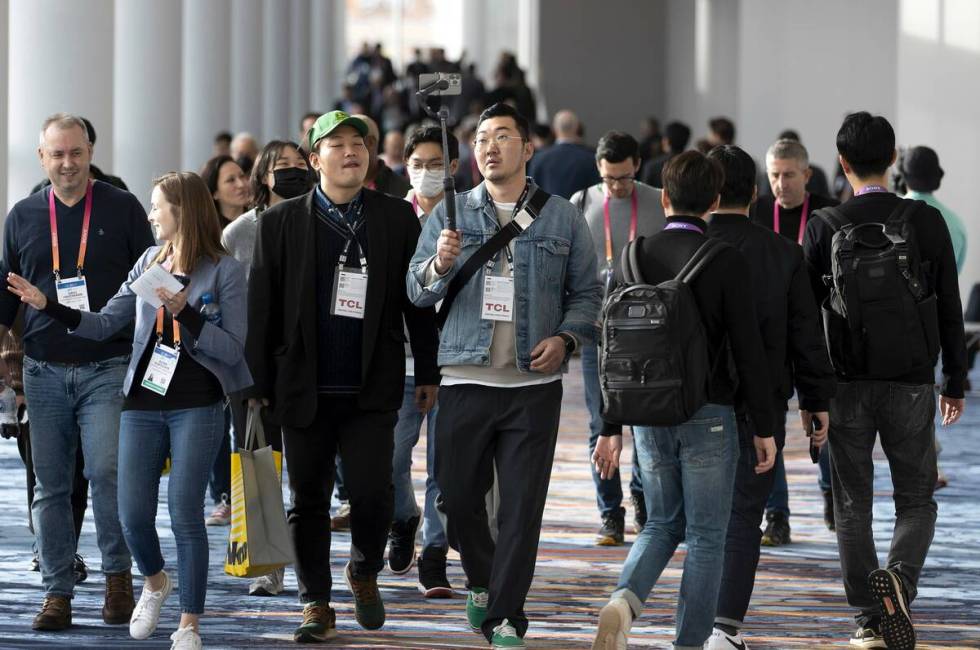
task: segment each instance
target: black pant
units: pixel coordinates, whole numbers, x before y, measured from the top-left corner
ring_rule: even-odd
[[[225,430],[222,443],[219,447],[213,464],[209,482],[209,490],[212,501],[216,506],[226,499],[230,501],[231,485],[231,440],[230,435],[232,416],[227,403],[224,410]]]
[[[71,500],[73,514],[75,534],[75,545],[77,549],[88,501],[88,482],[84,475],[84,460],[81,446],[79,443],[76,458],[74,479]],[[29,530],[34,534],[32,510],[36,480],[34,473],[31,452],[30,423],[20,425],[20,433],[17,440],[18,451],[26,469],[26,478]]]
[[[229,402],[234,433],[234,443],[236,449],[244,446],[246,430],[248,408],[240,393],[229,397]],[[266,442],[276,451],[282,452],[283,448],[282,431],[280,425],[272,422],[269,408],[262,407],[259,412],[264,428]]]
[[[879,615],[878,605],[867,584],[868,574],[879,567],[872,531],[872,516],[874,468],[872,458],[876,435],[880,435],[881,444],[890,466],[896,511],[896,519],[887,566],[901,576],[910,600],[916,596],[918,579],[934,534],[937,506],[933,496],[937,473],[934,439],[935,393],[932,384],[913,385],[881,381],[839,382],[836,398],[831,403],[829,433],[836,528],[845,589],[849,605],[859,609],[858,624],[862,626]]]
[[[495,388],[469,384],[440,388],[436,436],[435,474],[442,496],[450,545],[459,550],[469,586],[489,589],[488,615],[481,629],[489,641],[493,629],[506,617],[521,636],[526,632],[528,621],[523,608],[533,578],[543,512],[550,478],[559,422],[562,393],[561,381],[518,388]],[[493,482],[494,463],[497,467],[500,502],[497,516],[498,534],[495,545],[488,526],[485,497]]]
[[[741,628],[751,598],[760,554],[761,533],[760,526],[775,477],[774,469],[760,475],[755,473],[754,467],[758,463],[753,442],[753,431],[750,419],[744,413],[737,416],[740,444],[740,454],[737,464],[730,519],[727,528],[722,579],[716,612],[716,622]],[[785,416],[780,405],[776,411],[777,427],[774,437],[778,449],[783,449],[785,438]]]
[[[301,429],[283,427],[284,447],[292,504],[287,513],[296,557],[296,572],[301,602],[329,601],[331,592],[330,549],[330,505],[334,474],[334,457],[338,450],[345,464],[351,511],[351,556],[352,573],[359,578],[374,576],[383,568],[383,556],[393,512],[392,462],[394,431],[398,411],[363,411],[356,406],[356,396],[321,396],[314,421],[309,427]]]

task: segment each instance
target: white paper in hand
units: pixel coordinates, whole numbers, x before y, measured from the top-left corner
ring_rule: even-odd
[[[156,293],[157,288],[163,288],[173,293],[179,293],[183,288],[183,284],[158,264],[155,264],[148,269],[130,285],[131,289],[140,297],[155,308],[159,308],[162,304]]]

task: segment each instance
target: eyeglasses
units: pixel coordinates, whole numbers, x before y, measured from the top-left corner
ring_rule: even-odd
[[[482,150],[487,148],[491,142],[495,142],[498,147],[502,148],[512,142],[524,142],[523,137],[507,134],[501,134],[491,137],[481,137],[476,139],[473,143],[474,148],[478,150]]]
[[[627,185],[633,183],[635,180],[635,176],[631,174],[617,177],[607,176],[602,176],[601,179],[604,183],[610,186],[617,184]]]
[[[443,160],[433,161],[425,163],[417,162],[411,162],[408,166],[411,170],[416,171],[424,170],[429,171],[443,171],[444,167]]]

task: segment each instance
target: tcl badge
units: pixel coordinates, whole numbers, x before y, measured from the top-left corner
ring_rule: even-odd
[[[368,275],[364,273],[346,271],[339,267],[335,272],[331,302],[331,315],[360,319],[364,319]]]
[[[512,277],[504,277],[487,274],[485,278],[481,314],[481,318],[487,320],[513,322],[514,289],[514,281]]]

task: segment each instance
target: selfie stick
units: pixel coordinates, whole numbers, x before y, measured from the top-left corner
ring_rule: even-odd
[[[449,109],[441,103],[438,112],[432,110],[428,105],[426,100],[431,93],[446,90],[451,86],[446,79],[439,79],[425,88],[421,88],[417,93],[417,97],[424,111],[431,117],[440,121],[442,136],[442,147],[444,163],[444,173],[443,184],[445,196],[444,202],[446,210],[446,230],[456,231],[455,183],[450,168],[447,131],[447,120],[449,116]]]

